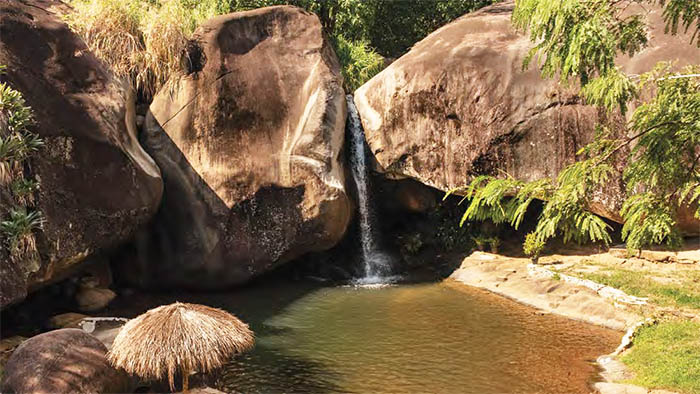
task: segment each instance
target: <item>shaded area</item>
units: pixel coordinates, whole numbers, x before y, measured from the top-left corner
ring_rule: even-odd
[[[145,223],[155,211],[161,197],[162,183],[156,166],[136,143],[130,116],[130,95],[93,54],[86,50],[84,42],[54,13],[46,11],[59,3],[43,0],[28,2],[2,0],[0,4],[0,64],[8,66],[0,79],[19,91],[33,111],[36,124],[30,129],[45,142],[40,152],[25,164],[25,171],[41,181],[39,191],[35,193],[36,207],[45,220],[42,231],[36,231],[36,245],[41,258],[38,266],[10,261],[3,247],[0,251],[0,281],[3,290],[0,296],[0,308],[18,301],[36,288],[61,278],[96,250],[112,247],[130,238],[139,226]],[[0,196],[0,217],[4,218],[14,202]]]

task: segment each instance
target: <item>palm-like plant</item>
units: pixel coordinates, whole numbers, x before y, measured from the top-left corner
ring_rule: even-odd
[[[30,154],[35,152],[39,150],[44,144],[43,139],[36,134],[32,133],[26,133],[19,137],[20,143],[18,154],[17,161],[21,161],[27,158]]]
[[[42,228],[44,221],[41,212],[26,209],[26,205],[33,205],[33,198],[32,193],[38,189],[38,181],[24,178],[23,161],[43,146],[43,139],[28,130],[35,123],[31,108],[27,106],[21,93],[13,89],[6,83],[1,82],[0,90],[0,192],[3,196],[7,193],[11,194],[17,203],[22,205],[8,209],[0,209],[0,215],[6,215],[0,223],[0,233],[2,240],[9,248],[11,260],[22,262],[29,272],[35,272],[39,267],[39,256],[33,231]],[[4,72],[5,66],[0,65],[0,75]]]
[[[24,178],[13,181],[10,185],[10,189],[17,203],[27,206],[33,205],[33,193],[39,189],[39,184],[37,180],[31,179],[22,179]]]
[[[42,214],[38,211],[30,211],[23,207],[15,207],[9,211],[9,217],[0,222],[0,230],[9,246],[12,258],[21,261],[38,261],[38,254],[33,233],[34,229],[42,229],[44,221]]]
[[[13,174],[21,172],[20,163],[33,153],[43,146],[43,140],[36,134],[29,132],[29,127],[35,122],[31,108],[27,106],[20,92],[13,89],[6,83],[0,83],[0,184],[7,184],[14,178]],[[4,66],[0,71],[4,70]]]
[[[32,124],[34,120],[31,108],[26,105],[25,101],[20,92],[13,89],[6,83],[0,83],[0,111],[4,112],[8,114],[7,121],[7,127],[10,132],[23,132]]]
[[[12,168],[14,163],[22,150],[22,142],[18,135],[13,134],[5,137],[0,137],[0,184],[8,184],[12,178]]]

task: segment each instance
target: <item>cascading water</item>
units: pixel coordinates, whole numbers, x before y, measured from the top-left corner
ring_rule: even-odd
[[[347,125],[351,141],[351,156],[352,172],[357,191],[358,198],[360,239],[362,252],[361,258],[364,269],[364,277],[357,280],[358,284],[372,284],[388,282],[391,272],[391,258],[378,249],[378,237],[375,233],[375,222],[370,202],[368,172],[365,148],[365,137],[358,113],[354,103],[352,95],[347,95],[348,121]]]

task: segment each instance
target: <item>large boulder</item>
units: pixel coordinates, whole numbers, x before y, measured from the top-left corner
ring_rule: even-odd
[[[37,123],[32,129],[45,141],[45,147],[32,157],[26,170],[40,182],[40,191],[35,195],[36,206],[45,219],[43,230],[34,232],[40,258],[38,262],[10,258],[4,246],[0,256],[0,307],[22,299],[27,292],[48,282],[57,280],[76,269],[81,262],[95,251],[111,247],[130,238],[138,227],[147,222],[157,210],[162,192],[162,180],[156,164],[140,147],[136,135],[132,94],[123,83],[115,79],[87,49],[85,45],[51,9],[61,2],[0,0],[0,64],[7,65],[6,73],[0,78],[22,93],[28,105],[33,109]],[[15,202],[4,197],[0,203],[0,215],[4,215]]]
[[[624,134],[624,119],[619,115],[609,116],[595,108],[583,104],[576,86],[562,87],[553,79],[543,79],[535,66],[522,70],[523,57],[532,45],[527,35],[513,29],[511,19],[513,1],[494,5],[464,16],[432,33],[355,92],[355,102],[361,117],[368,143],[381,171],[392,177],[409,177],[444,191],[467,184],[472,176],[480,174],[502,175],[503,171],[519,179],[530,180],[557,176],[560,170],[575,160],[576,152],[594,137],[597,124],[604,123]],[[634,57],[620,59],[626,72],[635,73],[649,71],[657,61],[678,59],[680,65],[700,62],[697,48],[690,44],[690,35],[671,36],[662,34],[664,26],[660,9],[655,8],[647,15],[653,28],[649,47]],[[620,177],[608,183],[591,208],[598,214],[618,222],[624,187]],[[700,222],[687,220],[680,224],[690,233],[700,231]]]
[[[15,349],[4,368],[1,389],[3,393],[124,393],[133,391],[133,383],[126,373],[111,366],[106,358],[107,348],[99,340],[79,329],[59,329],[35,336],[25,341]]]
[[[345,175],[341,158],[346,110],[338,61],[315,15],[292,6],[278,6],[219,16],[208,21],[198,28],[187,51],[185,75],[175,79],[155,97],[148,113],[142,142],[164,173],[165,191],[163,202],[154,222],[153,236],[138,243],[137,264],[126,263],[126,278],[145,286],[181,286],[209,289],[234,285],[308,252],[329,249],[342,238],[351,216],[351,206],[345,190]]]

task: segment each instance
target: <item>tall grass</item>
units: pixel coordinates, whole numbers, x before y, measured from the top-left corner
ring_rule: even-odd
[[[66,20],[73,30],[82,36],[89,48],[110,67],[115,74],[129,79],[133,87],[147,99],[153,96],[166,82],[170,77],[181,71],[181,59],[188,41],[196,28],[201,22],[213,16],[230,11],[226,2],[220,0],[72,0],[70,3],[74,11],[66,16]]]
[[[170,78],[182,71],[182,61],[188,41],[199,24],[214,16],[233,11],[252,8],[238,3],[233,10],[229,1],[222,0],[70,0],[73,12],[65,17],[73,30],[83,37],[89,48],[119,76],[128,78],[137,92],[148,101]],[[384,59],[364,41],[348,39],[342,35],[333,35],[333,40],[342,68],[346,90],[353,91],[384,68]],[[285,1],[256,1],[254,6],[289,3]]]

